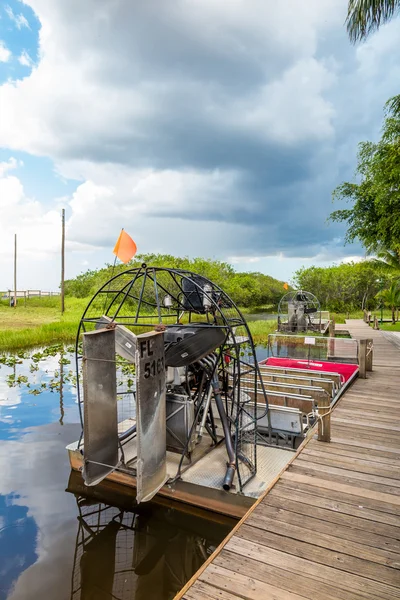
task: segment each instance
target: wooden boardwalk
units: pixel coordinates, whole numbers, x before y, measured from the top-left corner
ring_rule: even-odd
[[[400,349],[392,344],[381,332],[370,329],[361,321],[347,321],[348,328],[354,338],[374,338],[374,370],[366,380],[358,379],[339,402],[332,414],[332,442],[327,444],[311,438],[267,495],[257,502],[200,570],[176,597],[188,600],[236,600],[300,600],[305,598],[315,600],[400,600]]]

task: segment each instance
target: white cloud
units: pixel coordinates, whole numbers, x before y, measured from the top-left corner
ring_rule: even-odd
[[[358,140],[381,120],[381,106],[400,78],[396,58],[398,25],[384,29],[357,50],[348,44],[343,26],[347,0],[308,0],[299,7],[298,0],[232,0],[226,9],[226,0],[178,0],[173,4],[158,0],[140,3],[100,2],[96,0],[74,3],[63,0],[25,0],[40,20],[38,65],[27,78],[0,85],[0,146],[52,158],[61,177],[77,179],[81,182],[73,196],[54,200],[53,211],[26,195],[21,180],[7,172],[0,179],[8,203],[0,207],[0,252],[8,252],[14,230],[21,227],[22,251],[34,260],[58,262],[59,207],[67,206],[67,247],[77,269],[84,265],[96,266],[122,226],[135,237],[140,251],[161,251],[169,253],[243,258],[244,263],[281,254],[290,257],[338,255],[338,229],[325,230],[325,220],[331,210],[330,191],[341,181],[343,170],[352,170]],[[18,60],[23,67],[33,64],[29,55],[23,51]]]
[[[18,58],[19,63],[23,66],[30,67],[33,65],[33,60],[25,50],[23,50]]]
[[[5,263],[10,262],[13,252],[14,234],[17,233],[18,241],[18,256],[33,259],[47,258],[50,253],[56,253],[59,249],[60,214],[52,210],[46,210],[40,202],[26,196],[23,186],[19,178],[8,172],[14,169],[20,164],[12,157],[8,162],[0,163],[0,262]]]
[[[299,12],[296,0],[281,3],[252,0],[251,5],[243,0],[235,0],[227,11],[223,0],[203,3],[180,0],[174,9],[154,0],[139,7],[135,4],[121,12],[117,3],[99,9],[97,1],[89,0],[79,6],[79,19],[64,0],[27,0],[41,20],[40,43],[41,62],[30,77],[3,85],[0,94],[0,105],[3,117],[0,127],[0,143],[6,141],[13,148],[60,158],[84,153],[95,160],[102,147],[109,160],[128,160],[152,137],[157,138],[157,122],[182,107],[192,127],[198,120],[211,134],[216,127],[226,134],[234,126],[246,134],[275,142],[280,139],[292,142],[331,135],[334,111],[323,95],[334,80],[329,65],[315,58],[318,32],[337,22],[340,15],[335,0],[310,0]],[[77,21],[72,31],[67,25],[73,18]],[[101,44],[97,33],[106,27]]]
[[[225,199],[230,198],[230,208],[240,207],[240,199],[235,191],[238,177],[235,173],[215,171],[211,172],[199,172],[194,170],[180,171],[133,170],[126,167],[117,168],[112,165],[97,167],[92,166],[85,172],[92,177],[78,187],[71,200],[70,205],[72,213],[68,221],[68,240],[77,244],[88,244],[94,246],[109,246],[122,226],[128,230],[135,239],[141,252],[150,251],[156,246],[161,250],[166,252],[173,247],[175,252],[179,253],[180,244],[190,230],[190,253],[204,253],[206,237],[209,246],[216,250],[220,239],[210,240],[208,230],[211,221],[215,221],[216,213],[229,209]],[[204,229],[205,235],[199,235],[199,228]],[[217,220],[213,230],[220,226]],[[187,214],[189,203],[190,209],[190,219]]]
[[[4,41],[0,40],[0,62],[8,62],[10,59],[12,55],[11,52],[6,46]]]
[[[30,27],[29,23],[26,18],[22,13],[18,14],[15,14],[12,9],[9,5],[6,5],[4,10],[10,19],[16,26],[19,30],[20,29],[24,27],[30,29]]]
[[[232,256],[227,258],[232,264],[255,263],[260,262],[261,258],[263,257],[252,256],[254,257],[244,256],[238,257]]]
[[[11,158],[7,161],[0,162],[0,177],[2,177],[10,170],[16,169],[19,165],[19,162],[13,157],[9,157]]]

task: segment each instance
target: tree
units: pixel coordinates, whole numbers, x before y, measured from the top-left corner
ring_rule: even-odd
[[[277,280],[270,276],[258,272],[248,273],[237,273],[230,264],[221,261],[201,258],[175,257],[171,255],[153,254],[137,255],[128,265],[106,265],[103,269],[84,272],[73,279],[65,281],[65,289],[68,296],[81,297],[89,297],[97,292],[111,277],[131,268],[139,267],[143,263],[156,267],[175,268],[192,271],[209,279],[221,287],[238,304],[243,307],[262,307],[276,305],[283,293],[283,282]]]
[[[392,282],[389,288],[383,291],[378,294],[378,298],[387,306],[391,309],[392,315],[392,323],[395,324],[396,322],[395,313],[396,309],[398,309],[400,305],[400,290],[398,282]]]
[[[295,282],[297,287],[312,292],[319,300],[323,308],[337,312],[346,312],[352,310],[358,310],[366,308],[373,308],[375,304],[374,300],[382,284],[387,285],[389,281],[388,277],[382,273],[378,264],[371,260],[367,260],[356,263],[344,263],[327,267],[315,267],[303,268],[295,273]]]
[[[338,222],[346,222],[348,226],[345,241],[351,243],[358,238],[369,252],[374,252],[382,248],[387,248],[400,253],[400,95],[389,100],[385,106],[385,116],[381,138],[377,143],[369,142],[361,142],[359,146],[358,161],[356,173],[359,177],[359,183],[351,182],[345,182],[341,184],[333,191],[333,200],[345,200],[353,203],[352,208],[333,211],[330,216],[330,220]]]
[[[377,249],[377,257],[373,259],[374,264],[384,273],[393,278],[400,278],[400,253],[399,251],[387,249],[382,247]]]
[[[400,0],[349,0],[348,7],[348,12],[346,20],[348,34],[352,43],[365,39],[371,33],[378,29],[380,25],[385,23],[391,19],[400,9]]]

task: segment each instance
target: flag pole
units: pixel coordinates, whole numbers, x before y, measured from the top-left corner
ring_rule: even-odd
[[[63,314],[65,310],[65,291],[64,287],[65,279],[65,209],[62,209],[62,227],[61,250],[61,313]]]
[[[14,308],[16,307],[17,301],[17,235],[15,232],[14,241]]]
[[[116,264],[117,256],[118,251],[120,242],[121,235],[124,228],[122,228],[121,231],[120,235],[117,242],[118,246],[117,247],[117,252],[116,252],[114,261],[112,269],[111,277],[110,280],[113,277]],[[111,286],[108,286],[108,287],[104,304],[103,312],[105,312],[108,297],[109,287]]]

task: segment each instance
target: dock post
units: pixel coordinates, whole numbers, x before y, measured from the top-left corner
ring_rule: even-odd
[[[380,329],[378,319],[375,315],[374,317],[374,325],[373,329],[375,330],[379,330]]]
[[[335,322],[333,318],[329,323],[329,337],[335,337]]]
[[[327,442],[331,442],[331,423],[330,412],[331,414],[330,399],[328,395],[324,398],[319,398],[318,401],[318,441]]]
[[[367,344],[367,340],[364,339],[359,341],[359,377],[365,379],[366,377],[366,364]]]
[[[367,339],[366,342],[366,371],[372,371],[373,369],[373,340],[371,339]]]

